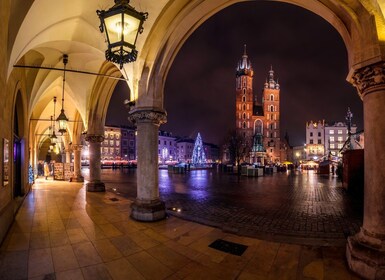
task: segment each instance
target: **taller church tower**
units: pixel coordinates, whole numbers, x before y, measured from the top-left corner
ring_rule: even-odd
[[[271,66],[268,77],[264,85],[263,93],[262,97],[263,109],[265,118],[264,141],[264,146],[266,150],[267,159],[272,162],[280,159],[280,94],[280,87],[277,81],[274,80],[274,72]]]
[[[243,136],[249,138],[253,136],[253,122],[252,124],[253,106],[254,102],[253,97],[253,69],[247,54],[246,51],[246,45],[244,45],[244,53],[241,59],[238,63],[236,70],[236,131],[241,132]]]

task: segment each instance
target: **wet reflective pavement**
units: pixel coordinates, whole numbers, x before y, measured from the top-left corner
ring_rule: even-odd
[[[242,235],[270,240],[313,245],[344,245],[348,236],[358,232],[362,222],[362,201],[353,197],[345,191],[336,177],[330,176],[323,177],[311,171],[279,173],[262,177],[241,177],[239,181],[237,176],[212,170],[197,170],[184,174],[177,174],[171,173],[166,170],[159,170],[160,198],[165,201],[169,214],[208,225],[218,227],[225,231]],[[136,196],[136,170],[115,170],[103,169],[102,174],[102,180],[106,185],[106,190],[133,200]]]

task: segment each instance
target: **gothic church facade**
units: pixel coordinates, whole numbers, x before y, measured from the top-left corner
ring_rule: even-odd
[[[280,135],[280,86],[274,78],[274,70],[271,68],[263,88],[262,97],[262,102],[258,102],[257,97],[253,90],[253,68],[246,52],[246,45],[244,53],[236,68],[236,131],[246,139],[251,146],[250,157],[246,160],[252,163],[258,162],[264,164],[269,163],[273,163],[281,161],[281,153],[280,148],[281,144]]]

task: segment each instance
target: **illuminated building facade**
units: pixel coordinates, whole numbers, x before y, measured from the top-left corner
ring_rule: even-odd
[[[326,125],[325,128],[325,150],[329,155],[329,152],[332,156],[336,156],[340,157],[343,155],[339,152],[343,147],[344,144],[348,138],[348,129],[347,125],[343,122],[337,122],[332,125]],[[351,132],[352,134],[356,133],[357,129],[356,125],[354,123],[351,127]]]
[[[325,121],[323,120],[321,121],[315,122],[311,121],[306,123],[306,148],[305,146],[306,158],[308,160],[318,160],[324,156],[325,154],[325,141],[324,137],[325,131]]]
[[[177,149],[176,143],[176,139],[177,138],[173,137],[172,133],[164,131],[159,131],[158,134],[158,159],[160,163],[164,163],[168,162],[173,161],[176,159]]]
[[[259,103],[256,96],[253,91],[253,68],[246,52],[246,45],[244,53],[236,69],[236,131],[249,142],[252,148],[249,162],[279,162],[281,159],[280,122],[280,87],[278,83],[274,78],[274,72],[271,67],[263,89],[262,96],[262,103]]]
[[[311,121],[306,123],[306,144],[305,148],[307,160],[318,160],[325,156],[329,156],[342,157],[340,150],[343,148],[344,144],[348,138],[348,128],[345,122],[336,122],[332,125],[327,124],[324,120],[316,122]],[[354,123],[351,127],[351,133],[355,134],[357,130],[357,127]]]

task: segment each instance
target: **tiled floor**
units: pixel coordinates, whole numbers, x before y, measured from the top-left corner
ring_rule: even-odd
[[[316,247],[277,243],[244,237],[222,232],[218,229],[186,221],[173,217],[154,223],[140,223],[129,219],[130,201],[120,197],[115,201],[110,199],[115,196],[110,193],[86,193],[83,184],[40,180],[36,183],[17,214],[16,220],[1,248],[0,257],[0,279],[162,279],[322,279],[360,279],[349,272],[346,264],[344,247]],[[208,245],[219,238],[249,246],[242,256],[231,255],[208,247]]]

